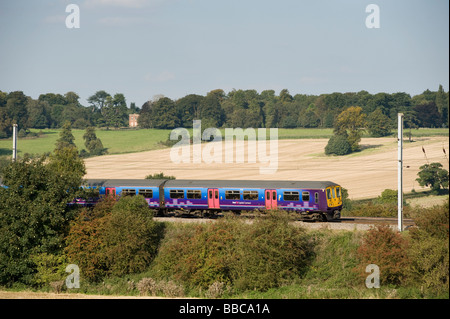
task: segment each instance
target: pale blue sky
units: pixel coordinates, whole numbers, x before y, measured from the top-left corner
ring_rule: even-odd
[[[191,93],[204,95],[211,90],[220,88],[228,92],[233,89],[274,89],[278,95],[280,89],[287,88],[291,94],[317,94],[366,90],[373,94],[380,92],[406,92],[414,96],[427,89],[435,91],[441,83],[448,92],[449,85],[449,0],[312,0],[308,1],[276,0],[72,0],[10,1],[0,0],[0,90],[8,92],[21,89],[27,95],[36,98],[42,93],[65,93],[72,90],[80,95],[82,104],[87,105],[86,99],[100,89],[112,94],[124,93],[128,103],[134,102],[139,106],[158,93],[176,99]],[[65,24],[66,6],[72,2],[80,7],[80,29],[68,29]],[[380,7],[380,29],[368,29],[365,24],[366,16],[365,7],[372,3]]]

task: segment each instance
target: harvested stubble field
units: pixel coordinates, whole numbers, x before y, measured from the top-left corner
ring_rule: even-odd
[[[344,156],[326,156],[323,151],[329,139],[312,139],[278,140],[278,170],[273,174],[260,174],[260,167],[267,167],[269,163],[262,163],[256,154],[256,163],[248,163],[247,141],[244,145],[245,156],[244,163],[225,163],[225,154],[236,150],[236,146],[232,149],[226,146],[225,142],[221,142],[222,158],[221,163],[193,163],[193,150],[191,145],[191,160],[187,163],[173,163],[170,156],[171,148],[128,154],[112,155],[90,158],[85,161],[87,170],[86,178],[114,178],[141,179],[150,174],[162,172],[166,175],[172,175],[179,179],[214,179],[237,180],[330,180],[338,183],[348,190],[350,199],[374,198],[380,195],[384,189],[397,189],[397,140],[394,136],[388,138],[363,138],[360,144],[363,149],[359,152]],[[416,180],[419,167],[429,162],[440,162],[445,169],[449,170],[448,155],[444,154],[443,147],[448,154],[449,137],[435,136],[417,138],[411,143],[405,140],[403,153],[404,159],[404,192],[410,192],[413,188],[417,191],[423,190]],[[269,142],[267,142],[267,156],[271,151]],[[426,157],[422,150],[422,147],[426,150]],[[203,148],[208,144],[202,143]]]

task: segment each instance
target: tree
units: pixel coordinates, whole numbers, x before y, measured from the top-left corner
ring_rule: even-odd
[[[107,128],[111,126],[116,128],[128,125],[128,109],[126,105],[126,101],[123,94],[119,93],[114,95],[114,97],[108,96],[107,95],[105,103],[101,111],[104,119],[104,124]]]
[[[152,127],[160,129],[171,129],[175,128],[179,126],[179,119],[177,115],[175,103],[169,98],[164,97],[156,101],[153,105],[151,115],[152,113]]]
[[[441,120],[443,124],[448,127],[449,119],[449,100],[448,93],[445,92],[442,86],[443,85],[439,85],[439,88],[436,94],[436,101],[435,101],[438,111],[441,115]]]
[[[225,118],[225,114],[221,106],[221,104],[224,99],[224,94],[223,90],[217,89],[218,90],[213,90],[209,92],[206,96],[201,102],[199,108],[199,113],[200,117],[199,119],[206,122],[207,120],[212,125],[209,127],[221,127],[224,122]]]
[[[34,128],[38,128],[40,129],[49,127],[49,119],[47,114],[47,110],[46,106],[48,106],[47,102],[43,102],[38,100],[34,100],[30,99],[27,105],[27,109],[29,117],[27,123],[27,127]]]
[[[200,119],[200,105],[204,97],[200,95],[190,94],[180,99],[175,102],[176,104],[177,114],[180,120],[183,127],[192,127],[194,119]]]
[[[442,123],[441,116],[439,112],[435,102],[431,101],[432,102],[426,102],[415,106],[413,110],[416,112],[417,118],[421,127],[441,127]]]
[[[8,94],[7,98],[6,107],[8,115],[12,122],[18,124],[19,128],[27,129],[28,128],[27,124],[28,120],[28,113],[27,109],[28,97],[24,95],[22,91],[16,91]]]
[[[101,91],[97,91],[94,95],[90,96],[87,100],[94,108],[95,109],[102,110],[106,103],[107,97],[109,96],[110,98],[110,94],[103,90],[99,90]]]
[[[95,129],[94,127],[87,127],[84,136],[83,134],[83,138],[85,141],[85,146],[88,151],[90,155],[102,155],[106,153],[106,149],[104,148],[102,143],[100,139],[96,136]]]
[[[65,148],[49,158],[44,156],[37,159],[32,159],[25,157],[2,168],[0,174],[7,188],[0,187],[0,284],[9,286],[17,282],[28,284],[33,284],[33,275],[37,267],[33,260],[33,255],[44,253],[55,255],[61,253],[70,221],[74,219],[75,213],[74,209],[67,204],[79,195],[82,178],[85,173],[84,163],[78,158],[76,149],[70,148]]]
[[[351,146],[346,135],[342,135],[333,135],[329,140],[325,148],[325,154],[328,155],[340,155],[338,156],[349,154],[351,151]]]
[[[140,116],[138,118],[138,126],[142,128],[151,128],[153,124],[152,123],[152,113],[153,103],[152,101],[148,101],[143,104],[140,112]]]
[[[76,146],[74,142],[74,137],[71,130],[71,124],[67,120],[63,126],[61,133],[60,131],[60,136],[56,144],[55,151],[57,150],[61,150],[64,148],[76,148]]]
[[[352,106],[341,112],[338,116],[335,122],[334,127],[334,135],[343,135],[347,134],[347,138],[351,146],[351,151],[353,152],[359,150],[359,143],[361,139],[362,129],[366,123],[365,119],[366,115],[362,113],[362,108],[357,106]]]
[[[370,134],[374,137],[383,137],[389,135],[390,133],[391,128],[390,121],[389,117],[384,114],[383,113],[381,109],[382,108],[377,108],[375,111],[370,114],[367,118],[367,128]]]
[[[423,186],[427,187],[430,186],[432,191],[436,193],[439,192],[440,188],[448,188],[449,184],[449,172],[443,168],[442,164],[435,162],[436,163],[426,164],[420,167],[420,170],[418,174],[419,178],[416,179],[422,187]]]

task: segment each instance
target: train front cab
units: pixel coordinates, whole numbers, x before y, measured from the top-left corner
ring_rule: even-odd
[[[327,215],[328,220],[335,220],[340,219],[340,213],[342,209],[342,191],[340,186],[338,185],[334,185],[336,186],[330,186],[325,189],[327,202]]]

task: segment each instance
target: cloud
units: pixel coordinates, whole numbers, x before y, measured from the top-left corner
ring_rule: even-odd
[[[146,81],[153,82],[159,82],[157,83],[166,82],[175,79],[175,74],[174,74],[171,72],[165,70],[157,74],[153,74],[149,73],[145,74],[144,78]]]

